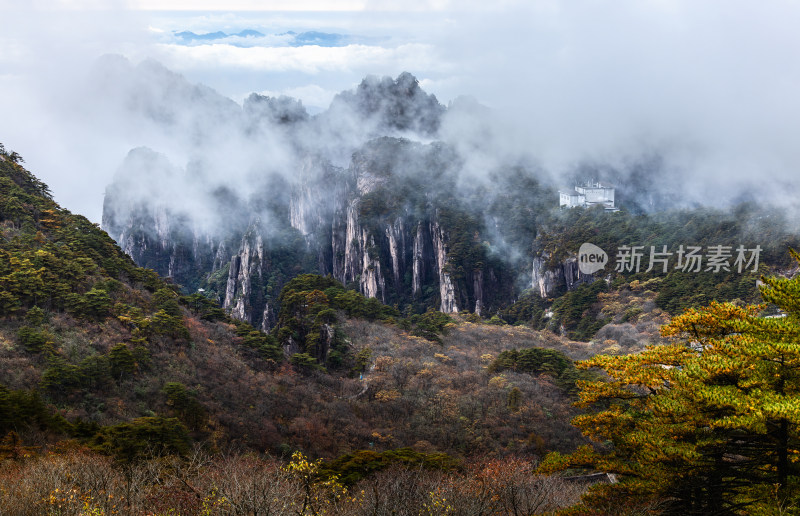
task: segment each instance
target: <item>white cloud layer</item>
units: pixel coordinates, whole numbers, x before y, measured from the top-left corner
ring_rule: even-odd
[[[326,0],[227,0],[223,3],[218,0],[130,0],[129,6],[135,9],[148,10],[177,11],[181,10],[190,11],[268,11],[272,10],[279,11],[350,11],[363,9],[366,1],[360,0],[338,0],[334,2]]]
[[[303,46],[299,47],[239,47],[226,44],[215,44],[191,46],[158,44],[154,52],[157,59],[170,68],[179,67],[185,71],[196,69],[224,71],[230,69],[264,72],[298,72],[314,76],[321,72],[346,72],[367,70],[379,68],[396,70],[417,67],[428,69],[441,66],[445,72],[449,66],[436,58],[436,49],[428,44],[411,43],[392,48],[362,45],[349,45],[342,47]]]

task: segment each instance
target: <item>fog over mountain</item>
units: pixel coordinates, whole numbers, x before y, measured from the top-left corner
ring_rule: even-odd
[[[103,189],[126,153],[135,146],[152,146],[182,168],[193,156],[192,133],[208,131],[198,125],[181,135],[142,119],[142,109],[167,109],[162,118],[186,109],[173,99],[148,106],[118,102],[121,93],[103,85],[91,71],[100,54],[121,53],[135,66],[153,59],[196,85],[204,84],[241,105],[252,92],[272,97],[287,95],[301,99],[310,115],[326,111],[337,93],[355,88],[368,75],[396,77],[406,70],[416,76],[425,92],[435,94],[443,106],[466,94],[491,109],[494,140],[485,140],[484,119],[474,127],[465,119],[441,129],[440,136],[493,149],[474,158],[528,154],[559,182],[584,169],[586,163],[624,169],[658,161],[663,169],[658,186],[675,189],[684,200],[723,204],[745,193],[765,190],[768,198],[786,205],[795,203],[793,180],[800,157],[792,136],[800,131],[800,107],[795,94],[800,78],[795,3],[707,2],[509,2],[492,6],[476,3],[412,3],[399,12],[386,2],[368,2],[356,10],[333,12],[153,12],[118,9],[88,11],[69,3],[3,4],[2,11],[7,27],[0,39],[2,132],[8,145],[18,150],[67,206],[99,222]],[[288,33],[340,35],[333,47],[323,38],[300,41]],[[180,34],[232,34],[235,38],[193,39],[189,45]],[[161,91],[162,82],[137,86]],[[173,128],[190,119],[172,120]]]
[[[457,201],[462,182],[475,172],[470,154],[436,138],[448,125],[446,108],[420,88],[417,78],[406,72],[394,78],[366,77],[356,89],[336,95],[329,110],[310,117],[299,101],[285,97],[273,98],[252,94],[241,109],[149,61],[136,66],[111,56],[100,63],[96,73],[120,92],[119,102],[136,110],[143,122],[160,128],[191,154],[185,165],[177,165],[156,150],[143,147],[131,150],[106,192],[102,225],[135,260],[191,288],[203,286],[239,318],[270,329],[280,286],[293,275],[305,271],[330,274],[385,302],[438,301],[442,308],[452,312],[467,303],[476,311],[493,296],[482,295],[483,267],[462,277],[464,287],[459,290],[447,269],[451,225],[463,214]],[[163,85],[166,90],[158,94],[136,84]],[[459,103],[450,108],[458,115]],[[489,266],[489,275],[500,274]]]
[[[756,8],[746,2],[622,2],[612,4],[510,2],[501,6],[418,4],[398,13],[379,1],[354,12],[176,13],[116,10],[84,11],[38,6],[5,8],[9,29],[2,37],[1,126],[5,142],[25,157],[66,205],[100,222],[131,256],[191,289],[204,288],[238,316],[267,328],[281,284],[300,271],[325,273],[387,303],[492,312],[540,279],[532,260],[537,257],[541,219],[557,207],[557,188],[593,178],[616,184],[619,203],[631,213],[651,213],[697,206],[726,208],[745,201],[798,216],[796,173],[800,155],[792,136],[800,132],[798,45],[791,19],[798,7],[784,2]],[[569,286],[573,279],[565,269],[555,274]]]
[[[721,206],[749,199],[767,198],[770,185],[746,190],[739,177],[715,188],[711,197],[704,188],[704,178],[696,178],[669,149],[646,148],[610,159],[579,158],[566,170],[551,170],[532,152],[517,145],[510,122],[473,98],[460,97],[444,106],[408,71],[393,77],[366,76],[355,88],[336,94],[327,110],[311,116],[299,99],[250,94],[241,105],[150,60],[135,64],[119,56],[106,56],[96,64],[91,83],[114,94],[105,110],[121,109],[145,129],[155,143],[130,150],[106,191],[102,225],[135,261],[175,280],[189,290],[201,288],[235,316],[269,331],[274,325],[280,287],[290,278],[305,271],[329,275],[369,297],[417,311],[433,306],[444,312],[470,311],[491,314],[513,302],[525,288],[536,287],[543,297],[592,279],[579,273],[572,258],[545,266],[546,259],[564,250],[546,248],[541,232],[557,210],[557,189],[561,184],[592,179],[618,184],[618,201],[628,212],[655,213],[704,205]]]
[[[0,514],[63,514],[302,514],[431,513],[549,513],[782,514],[800,499],[798,432],[800,349],[800,145],[800,0],[702,0],[404,0],[225,0],[0,0],[0,446]]]

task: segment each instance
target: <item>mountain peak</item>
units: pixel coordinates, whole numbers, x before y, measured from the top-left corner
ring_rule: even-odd
[[[263,118],[275,124],[288,124],[300,121],[306,121],[309,117],[307,111],[300,100],[287,96],[282,95],[278,97],[274,97],[266,96],[255,93],[251,93],[245,100],[243,104],[243,111],[248,115],[259,119]]]
[[[403,72],[396,79],[386,76],[380,78],[372,75],[365,77],[355,90],[343,92],[336,96],[331,106],[332,111],[340,106],[346,106],[365,118],[377,118],[382,126],[403,131],[412,130],[431,137],[437,132],[445,109],[432,94],[427,94],[419,85],[418,79],[410,72]]]

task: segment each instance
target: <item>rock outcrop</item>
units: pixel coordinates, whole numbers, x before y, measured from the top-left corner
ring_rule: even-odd
[[[397,79],[368,77],[355,90],[337,95],[328,110],[313,117],[294,99],[251,95],[237,113],[226,115],[232,106],[213,97],[209,102],[232,129],[228,140],[212,130],[199,141],[209,146],[200,150],[184,169],[171,164],[166,157],[146,148],[132,150],[105,193],[103,227],[139,265],[153,268],[190,291],[202,289],[235,317],[268,331],[276,321],[281,287],[295,275],[311,272],[330,276],[365,295],[402,309],[410,305],[415,312],[431,307],[449,313],[466,310],[487,314],[514,300],[518,283],[502,261],[493,256],[483,218],[461,195],[459,183],[464,161],[454,146],[434,141],[447,109],[422,90],[413,76],[404,72]],[[182,78],[170,76],[171,92],[195,92]],[[239,148],[261,157],[244,159],[234,154]],[[243,146],[226,146],[226,141],[244,139]]]
[[[407,189],[406,182],[423,181],[431,171],[408,166],[442,151],[438,148],[395,138],[379,138],[358,151],[347,168],[336,167],[321,159],[308,156],[299,161],[284,203],[246,215],[250,222],[230,224],[228,231],[211,231],[194,225],[190,216],[165,202],[148,204],[143,198],[131,203],[125,196],[128,177],[123,175],[107,189],[104,226],[132,258],[192,290],[200,288],[217,299],[231,315],[268,331],[274,325],[280,287],[295,275],[306,271],[328,275],[388,304],[431,306],[449,314],[463,310],[484,311],[488,305],[497,306],[499,275],[490,267],[454,262],[451,247],[453,217],[444,222],[437,202],[428,199],[429,191]],[[162,158],[142,149],[147,159],[138,166],[156,166]],[[459,240],[459,249],[476,244]]]
[[[563,260],[552,267],[548,267],[549,256],[546,252],[541,255],[534,257],[532,261],[531,288],[535,291],[543,298],[548,298],[552,297],[562,288],[569,290],[573,290],[583,283],[589,283],[593,282],[595,278],[591,275],[584,274],[579,270],[577,256],[571,256]]]

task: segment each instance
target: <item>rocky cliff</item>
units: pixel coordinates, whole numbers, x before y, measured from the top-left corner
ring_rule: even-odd
[[[454,169],[444,146],[418,144],[403,139],[383,137],[369,142],[355,153],[347,169],[307,155],[299,161],[285,203],[258,211],[243,210],[250,222],[238,230],[234,223],[227,232],[198,225],[171,203],[127,202],[130,187],[124,174],[107,189],[104,226],[136,262],[154,269],[190,289],[200,288],[217,298],[232,315],[268,330],[275,321],[275,303],[282,284],[301,271],[328,274],[366,295],[390,304],[430,306],[449,313],[465,309],[478,312],[508,299],[513,289],[497,280],[503,276],[500,265],[478,255],[486,252],[470,238],[465,243],[455,196],[441,191],[441,183],[451,181]],[[141,148],[129,156],[129,166],[162,166],[163,158]],[[468,231],[481,233],[480,225],[472,221]],[[411,166],[424,163],[434,168]],[[486,277],[495,283],[486,285]]]
[[[531,274],[526,240],[509,241],[508,228],[532,225],[531,191],[553,203],[530,174],[516,166],[495,189],[465,180],[465,149],[434,140],[446,109],[424,92],[411,74],[403,74],[395,80],[368,78],[355,90],[338,95],[327,112],[311,118],[297,101],[252,95],[244,103],[237,137],[250,143],[241,146],[205,147],[183,169],[152,149],[140,148],[130,152],[105,195],[103,226],[138,264],[150,267],[192,291],[199,289],[216,298],[232,315],[267,330],[275,323],[279,290],[292,277],[305,272],[327,274],[370,297],[418,312],[432,307],[448,313],[464,310],[487,314],[514,300],[520,289],[519,277]],[[511,263],[497,245],[516,248],[517,263]],[[514,174],[525,176],[525,189],[504,181]],[[490,219],[485,215],[496,205]]]
[[[532,258],[531,288],[543,298],[552,298],[561,290],[572,290],[582,283],[591,283],[595,278],[591,275],[586,275],[579,270],[577,256],[571,256],[553,266],[548,266],[549,256],[544,252],[541,256],[536,256]]]

